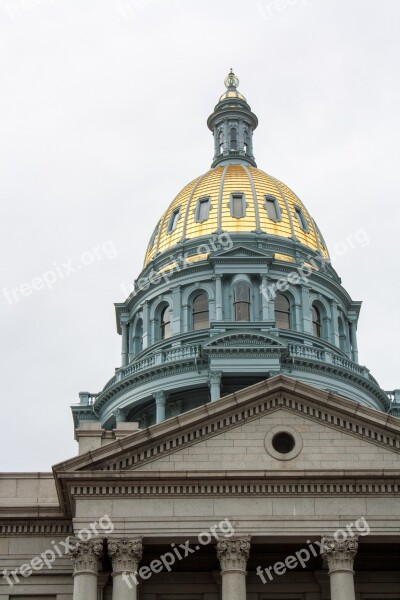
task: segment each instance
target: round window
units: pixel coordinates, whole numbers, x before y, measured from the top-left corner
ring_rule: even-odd
[[[271,428],[266,434],[264,441],[265,449],[271,457],[280,461],[286,461],[291,460],[299,455],[303,446],[303,441],[300,432],[294,427],[287,425],[279,425]]]
[[[275,451],[281,454],[288,454],[294,449],[295,445],[295,440],[293,436],[289,433],[283,431],[275,434],[272,440],[272,445]]]

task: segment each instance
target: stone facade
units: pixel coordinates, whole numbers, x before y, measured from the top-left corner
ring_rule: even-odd
[[[10,587],[4,578],[0,600],[19,595],[36,598],[53,594],[58,600],[95,598],[98,586],[104,599],[113,597],[170,600],[176,598],[214,600],[285,598],[313,600],[333,600],[397,598],[400,576],[394,555],[400,532],[399,472],[400,420],[285,377],[278,376],[145,430],[137,430],[54,467],[54,475],[2,476],[1,568],[9,570]],[[275,428],[296,430],[302,441],[299,453],[291,460],[275,458],[268,453],[268,433]],[[11,574],[17,567],[45,553],[61,547],[68,535],[72,535],[69,552],[57,557],[48,569],[44,566],[27,577]],[[308,551],[309,560],[293,568],[296,553]],[[170,554],[175,559],[167,569],[159,558]],[[324,549],[309,550],[311,544],[323,540]],[[77,536],[87,537],[91,539],[76,542]],[[341,456],[337,465],[334,456]]]

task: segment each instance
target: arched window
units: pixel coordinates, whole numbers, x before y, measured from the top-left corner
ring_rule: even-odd
[[[160,320],[160,336],[161,340],[168,339],[171,335],[170,313],[170,309],[169,306],[167,306],[161,311]]]
[[[193,299],[192,310],[192,324],[194,330],[205,329],[209,327],[209,316],[208,297],[206,293],[200,293]]]
[[[143,321],[140,317],[136,324],[134,335],[134,351],[135,355],[140,353],[142,351],[143,347]]]
[[[235,128],[231,128],[230,133],[230,149],[233,150],[237,150],[237,129]]]
[[[244,132],[244,151],[247,155],[249,147],[249,141],[248,132],[246,129]]]
[[[234,307],[235,321],[250,321],[250,285],[245,282],[237,282],[234,287]]]
[[[313,335],[317,337],[321,337],[321,321],[320,312],[318,308],[314,305],[312,307],[312,317],[313,331]]]
[[[222,154],[223,154],[224,147],[223,140],[223,135],[222,130],[219,134],[219,153]]]
[[[291,325],[290,304],[288,299],[285,295],[281,294],[277,294],[275,298],[275,322],[277,328],[286,329],[290,329]]]

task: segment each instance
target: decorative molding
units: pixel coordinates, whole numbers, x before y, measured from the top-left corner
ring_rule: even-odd
[[[240,343],[247,347],[248,346],[262,347],[262,349],[271,348],[276,349],[287,350],[287,343],[271,335],[249,331],[230,331],[216,336],[203,346],[204,351],[210,350],[216,347],[219,349],[226,347],[232,350],[232,347],[240,349]]]
[[[329,570],[329,574],[339,571],[348,571],[353,572],[353,567],[354,561],[358,548],[358,540],[356,536],[348,539],[337,539],[333,537],[324,537],[323,540],[322,554],[328,565]]]
[[[247,537],[234,537],[222,539],[217,542],[217,554],[221,567],[221,572],[232,571],[241,571],[246,572],[246,566],[250,551],[250,537],[246,536]]]
[[[67,537],[73,533],[73,526],[71,522],[66,522],[58,523],[50,522],[46,523],[42,522],[27,521],[26,518],[21,522],[2,522],[0,525],[0,536],[11,535],[23,535],[44,536],[58,536]]]
[[[140,563],[142,556],[142,542],[141,538],[130,539],[126,538],[116,540],[112,539],[108,541],[108,553],[112,562],[113,576],[126,572],[137,572],[139,563]]]
[[[122,482],[120,475],[116,476],[117,481],[94,481],[90,483],[74,484],[70,486],[70,492],[73,497],[99,496],[132,497],[149,497],[216,496],[220,497],[233,496],[295,497],[320,496],[364,496],[381,497],[386,495],[391,496],[400,494],[400,484],[398,478],[394,481],[372,478],[361,481],[355,481],[357,474],[349,472],[346,477],[335,475],[331,478],[318,474],[308,478],[304,473],[300,482],[297,474],[293,474],[296,481],[291,481],[286,470],[279,478],[279,474],[270,474],[268,482],[261,482],[255,478],[254,473],[241,476],[233,471],[215,471],[215,481],[210,478],[209,474],[203,477],[201,472],[193,473],[193,481],[181,481],[182,473],[165,472],[166,483],[162,483],[159,479],[143,481],[143,472],[132,472],[132,479],[140,476],[141,482],[131,481]],[[260,479],[266,479],[266,472],[260,472]],[[318,477],[318,481],[312,480]]]
[[[97,575],[101,565],[101,559],[103,555],[103,540],[94,540],[82,541],[76,538],[69,541],[69,555],[72,561],[74,568],[74,576],[79,574],[86,573],[96,574]]]

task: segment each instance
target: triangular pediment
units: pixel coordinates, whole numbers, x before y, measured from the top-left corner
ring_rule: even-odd
[[[179,471],[179,460],[182,470],[227,469],[228,465],[222,460],[215,461],[215,450],[206,453],[205,449],[220,446],[226,450],[220,453],[229,456],[236,454],[235,460],[229,459],[232,468],[251,470],[282,468],[296,470],[338,468],[359,469],[388,468],[400,464],[400,420],[290,378],[279,375],[146,429],[55,466],[54,470],[56,477],[62,477],[65,472],[106,472],[141,470]],[[300,434],[302,450],[291,462],[274,459],[268,451],[265,438],[270,430],[278,425],[287,427],[289,434],[292,429]],[[253,456],[250,464],[244,455],[258,454],[260,461]],[[242,451],[230,450],[241,446]],[[176,462],[173,457],[182,456]],[[181,459],[185,455],[190,458]]]
[[[248,258],[263,259],[263,261],[268,259],[272,259],[271,253],[260,249],[255,249],[243,244],[244,245],[239,245],[232,248],[219,251],[216,252],[209,258],[213,260],[225,259]]]

